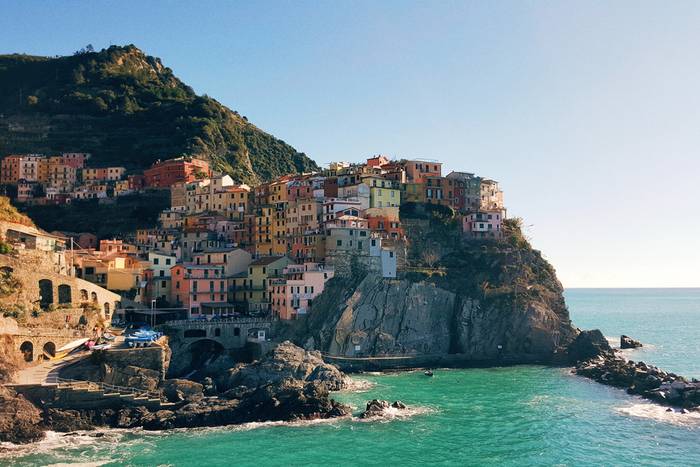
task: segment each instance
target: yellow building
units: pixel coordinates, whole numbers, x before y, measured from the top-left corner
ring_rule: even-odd
[[[255,220],[256,252],[257,255],[269,256],[273,254],[273,225],[275,221],[275,207],[270,205],[266,205],[261,207],[257,210]]]
[[[410,182],[402,185],[402,199],[404,203],[412,202],[415,203],[426,203],[426,192],[424,183],[418,183]]]
[[[267,311],[270,307],[270,299],[268,289],[269,279],[281,277],[283,269],[293,262],[287,256],[269,256],[255,260],[249,265],[247,273],[241,274],[231,279],[233,294],[233,301],[245,304],[248,311]]]
[[[399,188],[399,184],[395,181],[376,176],[368,176],[362,178],[362,182],[370,187],[370,208],[399,207],[401,203],[401,192]]]

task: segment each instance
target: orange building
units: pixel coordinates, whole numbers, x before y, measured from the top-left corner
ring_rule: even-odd
[[[152,167],[144,171],[145,184],[149,187],[168,188],[173,184],[181,182],[190,183],[198,179],[212,176],[208,162],[198,159],[181,157],[180,158],[157,162],[152,165]]]

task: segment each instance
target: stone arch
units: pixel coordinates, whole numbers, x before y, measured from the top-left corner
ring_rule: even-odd
[[[89,300],[88,291],[85,289],[80,289],[80,299],[82,302],[86,302]]]
[[[42,351],[43,349],[43,354],[44,358],[51,358],[55,357],[56,353],[56,348],[55,343],[49,341],[44,344]]]
[[[49,279],[39,279],[40,304],[41,308],[46,308],[53,303],[53,282]]]
[[[62,284],[58,286],[58,304],[68,304],[72,303],[72,291],[70,286],[66,284]]]
[[[32,362],[34,358],[33,357],[33,343],[30,341],[24,341],[20,346],[20,351],[23,355],[24,361],[27,362]]]
[[[110,313],[110,304],[107,302],[105,302],[103,306],[104,311],[104,315],[107,319],[109,317]]]
[[[97,294],[95,291],[92,291],[91,294],[91,301],[96,303],[98,299]]]
[[[189,338],[206,337],[206,330],[202,329],[188,329],[184,331],[184,336],[185,338]]]

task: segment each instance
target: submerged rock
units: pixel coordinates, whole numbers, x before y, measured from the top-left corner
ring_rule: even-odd
[[[642,347],[642,343],[636,340],[635,340],[630,337],[625,335],[621,335],[620,342],[620,348],[623,349],[631,349],[638,348]]]

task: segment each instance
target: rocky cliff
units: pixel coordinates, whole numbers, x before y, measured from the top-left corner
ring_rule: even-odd
[[[505,238],[501,240],[461,242],[458,227],[451,218],[433,216],[426,219],[405,218],[409,241],[406,251],[406,272],[401,279],[391,280],[358,271],[351,277],[332,279],[324,292],[315,302],[307,321],[294,331],[298,342],[309,348],[315,348],[334,356],[358,357],[373,356],[433,356],[437,358],[452,356],[463,364],[497,360],[512,362],[553,361],[576,336],[577,330],[572,326],[555,271],[523,237],[516,221],[510,222]],[[429,265],[424,252],[430,252]]]

